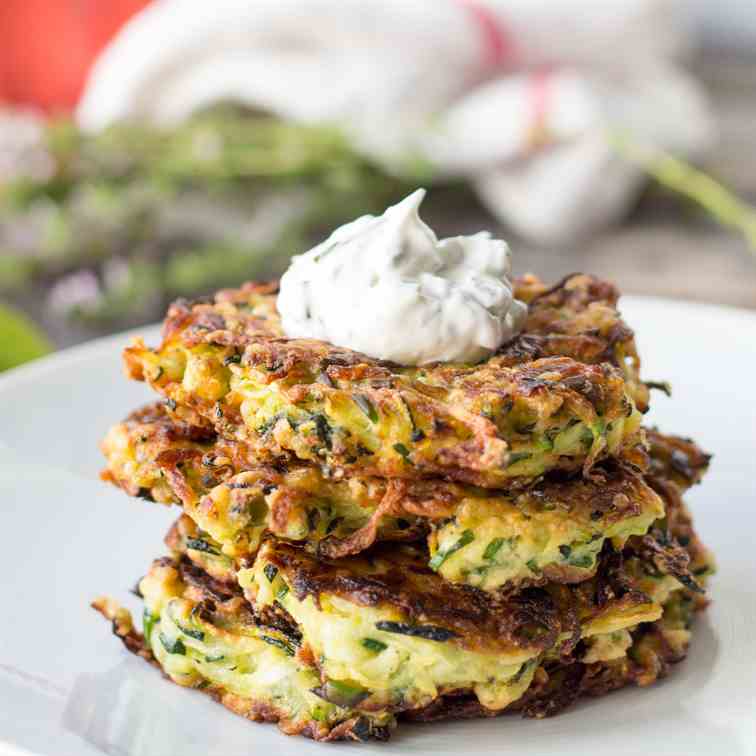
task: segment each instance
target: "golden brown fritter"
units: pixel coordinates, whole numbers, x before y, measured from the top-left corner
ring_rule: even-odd
[[[563,621],[547,593],[536,589],[522,591],[510,597],[495,597],[487,593],[452,584],[439,578],[427,565],[421,550],[408,546],[387,545],[375,547],[364,555],[337,560],[316,559],[294,545],[270,540],[266,542],[257,559],[255,571],[263,574],[260,584],[274,568],[299,603],[308,599],[321,608],[334,597],[362,608],[384,608],[400,615],[400,621],[390,623],[413,629],[405,634],[450,643],[469,650],[494,650],[501,653],[510,653],[515,649],[527,649],[536,653],[552,647],[563,629]],[[261,586],[250,581],[248,598],[255,598]],[[571,617],[564,622],[572,629],[575,619]],[[404,634],[401,627],[394,632]]]
[[[446,579],[489,589],[547,579],[574,583],[593,575],[603,543],[609,538],[620,549],[629,536],[645,534],[652,522],[664,514],[661,499],[632,470],[605,463],[588,479],[553,475],[529,489],[510,493],[475,488],[441,480],[388,480],[355,475],[337,479],[325,477],[320,468],[293,461],[265,464],[245,443],[206,436],[204,432],[173,420],[162,406],[157,405],[137,412],[111,430],[102,445],[109,464],[103,476],[133,495],[141,493],[161,501],[175,501],[233,557],[253,554],[265,532],[294,541],[304,541],[321,556],[336,557],[357,553],[378,540],[407,541],[425,538],[429,531],[430,565]]]
[[[693,518],[682,497],[685,491],[692,486],[698,484],[708,468],[711,456],[703,451],[690,439],[665,435],[654,430],[648,432],[651,456],[650,469],[645,477],[648,483],[659,495],[663,501],[666,515],[664,523],[659,523],[659,527],[666,525],[666,532],[671,540],[685,550],[689,558],[688,570],[699,584],[705,584],[707,580],[716,570],[716,562],[713,554],[704,544],[693,527]],[[698,594],[695,599],[697,605],[705,605],[706,599]]]
[[[351,550],[360,550],[377,538],[399,541],[423,538],[427,528],[421,525],[418,518],[398,506],[388,507],[394,498],[389,482],[384,479],[365,477],[338,479],[324,477],[320,469],[294,460],[273,462],[265,457],[258,458],[253,448],[241,442],[229,441],[174,420],[161,405],[153,405],[136,412],[110,430],[101,446],[109,464],[101,476],[132,495],[139,495],[166,503],[177,503],[233,557],[254,553],[266,531],[296,541],[306,540],[312,548]]]
[[[668,598],[683,587],[677,578],[629,550],[625,554],[606,550],[595,577],[572,586],[550,583],[508,594],[487,592],[447,582],[427,568],[419,550],[406,545],[400,547],[378,546],[359,556],[336,560],[318,560],[296,546],[268,539],[251,565],[238,571],[238,580],[256,611],[273,611],[293,622],[325,679],[359,688],[361,700],[353,705],[368,710],[388,707],[395,711],[427,705],[439,695],[470,687],[485,708],[501,710],[525,691],[518,683],[529,682],[541,661],[572,654],[580,642],[591,643],[623,632],[641,623],[657,621]]]
[[[200,690],[233,712],[253,721],[276,723],[285,734],[302,736],[325,742],[345,740],[386,740],[396,723],[392,714],[358,712],[331,704],[311,692],[320,684],[316,670],[298,655],[299,640],[277,628],[260,624],[238,590],[221,585],[188,563],[180,563],[170,559],[160,559],[155,561],[140,585],[145,594],[145,608],[142,634],[136,630],[129,612],[107,598],[99,598],[91,605],[112,623],[114,633],[128,649],[161,669],[167,678],[182,686]]]
[[[622,319],[617,309],[619,292],[613,284],[589,275],[577,273],[566,276],[551,288],[531,274],[515,281],[515,296],[529,305],[529,312],[522,334],[502,350],[500,357],[514,364],[523,360],[552,356],[567,356],[580,362],[591,364],[607,362],[622,370],[628,390],[640,412],[648,410],[649,390],[640,377],[640,360],[636,347],[633,332]]]
[[[672,435],[663,434],[656,429],[646,431],[651,458],[649,474],[657,479],[664,479],[677,486],[683,492],[700,481],[707,470],[712,456],[706,453],[690,439]]]
[[[400,720],[419,722],[434,722],[451,719],[466,719],[498,716],[505,713],[520,712],[524,717],[539,718],[550,717],[562,712],[583,696],[599,697],[628,685],[647,686],[669,674],[673,665],[683,661],[687,655],[690,642],[693,607],[690,599],[679,593],[666,601],[663,617],[655,622],[644,623],[629,631],[630,644],[625,653],[616,658],[590,662],[585,662],[581,657],[581,646],[571,655],[542,663],[537,670],[532,683],[524,695],[500,713],[484,708],[472,694],[463,692],[440,697],[426,707],[400,713]]]
[[[591,354],[585,363],[563,356],[518,360],[506,352],[478,365],[441,364],[417,368],[401,367],[319,341],[283,338],[275,305],[275,286],[249,284],[238,290],[220,292],[212,303],[175,303],[169,310],[160,347],[153,351],[137,340],[124,354],[128,376],[146,381],[167,399],[175,415],[199,427],[213,428],[221,435],[255,444],[259,454],[292,455],[327,468],[332,476],[350,472],[393,478],[446,477],[484,487],[512,488],[525,485],[548,470],[589,471],[596,461],[609,456],[621,456],[639,465],[643,461],[640,417],[619,369]],[[588,338],[577,324],[564,351],[573,351]],[[584,310],[575,318],[591,320]],[[543,334],[534,332],[534,340],[543,342]]]
[[[282,605],[262,623],[260,607],[248,604],[235,583],[219,581],[183,557],[157,560],[139,586],[145,601],[144,635],[135,630],[130,615],[110,600],[100,599],[93,606],[113,622],[113,629],[129,650],[158,665],[173,682],[206,692],[234,712],[256,721],[275,721],[286,734],[300,734],[320,740],[387,738],[395,722],[390,710],[399,709],[399,718],[419,721],[499,715],[506,711],[520,711],[526,716],[542,717],[560,712],[581,695],[601,695],[629,683],[645,685],[666,674],[670,665],[684,658],[688,647],[693,605],[682,590],[665,595],[663,614],[650,622],[636,623],[622,612],[639,600],[621,563],[609,564],[592,590],[575,599],[573,618],[568,620],[569,633],[559,633],[557,648],[526,663],[508,684],[511,700],[499,709],[485,705],[479,691],[462,688],[440,690],[433,699],[387,703],[386,708],[370,707],[366,691],[354,681],[329,679],[327,659],[313,651],[308,635]],[[454,618],[455,628],[465,635],[468,621],[483,608],[474,601],[454,608],[439,609],[423,578],[391,579],[373,565],[365,571],[379,575],[377,585],[370,585],[370,575],[355,576],[359,585],[352,586],[342,573],[314,574],[308,566],[304,572],[303,595],[319,595],[319,612],[345,612],[338,595],[353,599],[357,593],[364,608],[354,615],[355,622],[372,607],[403,594],[397,584],[404,584],[403,604],[418,618]],[[363,648],[374,666],[385,654],[390,665],[391,644],[403,639],[433,647],[449,645],[448,628],[388,621],[384,631],[374,631]],[[565,608],[546,590],[534,588],[507,606],[514,619],[507,621],[507,628],[550,627],[557,616],[564,624]],[[609,605],[615,621],[609,632],[585,632],[598,615],[605,614]],[[411,655],[420,670],[427,666],[420,650]],[[448,654],[444,664],[448,667],[455,657]],[[525,632],[524,646],[532,646]],[[290,569],[284,559],[280,568]]]

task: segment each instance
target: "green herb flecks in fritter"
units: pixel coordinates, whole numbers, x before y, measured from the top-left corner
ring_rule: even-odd
[[[658,620],[661,607],[639,591],[618,586],[613,598],[596,603],[597,582],[589,581],[573,588],[550,583],[542,588],[527,588],[513,595],[496,595],[445,581],[425,565],[425,555],[409,546],[376,547],[364,555],[338,560],[317,560],[295,546],[271,540],[265,542],[252,566],[238,572],[238,580],[255,609],[277,611],[293,621],[320,668],[325,687],[320,690],[330,701],[333,688],[352,690],[351,705],[367,711],[387,706],[398,711],[427,705],[438,696],[455,690],[472,690],[485,708],[498,711],[519,698],[527,687],[541,659],[569,652],[582,637],[616,631],[641,622]]]
[[[693,609],[693,602],[682,593],[675,593],[665,605],[662,617],[654,622],[645,622],[630,628],[592,637],[579,647],[579,653],[560,657],[539,666],[526,693],[505,711],[519,711],[526,717],[540,718],[553,716],[562,712],[583,696],[601,696],[628,685],[647,686],[668,675],[673,666],[683,660],[687,654],[690,640]],[[473,694],[440,697],[426,708],[403,713],[402,719],[424,722],[438,722],[445,719],[489,717],[501,714],[484,708]]]
[[[355,475],[335,479],[319,468],[299,462],[264,463],[243,442],[196,439],[201,432],[172,419],[166,409],[158,406],[139,411],[111,430],[102,445],[109,463],[105,476],[133,494],[146,491],[154,498],[181,501],[185,512],[220,544],[223,554],[233,557],[253,555],[266,531],[286,540],[301,541],[321,556],[334,557],[358,553],[377,541],[420,540],[431,527],[429,565],[446,579],[488,589],[547,579],[574,583],[595,573],[596,559],[607,539],[620,549],[629,535],[642,535],[663,512],[660,499],[635,472],[604,463],[590,479],[560,475],[521,492],[500,492],[439,480],[393,480]]]
[[[429,539],[431,557],[430,566],[446,579],[490,590],[503,586],[544,579],[560,582],[575,583],[592,576],[596,570],[599,555],[607,539],[620,551],[630,536],[645,534],[653,522],[665,514],[661,498],[644,483],[641,477],[625,470],[607,470],[599,481],[578,479],[547,482],[510,497],[469,497],[462,500],[452,517],[436,525]]]
[[[224,554],[234,557],[253,554],[265,532],[293,541],[306,541],[314,549],[350,551],[364,549],[376,539],[401,541],[423,537],[426,530],[417,517],[396,507],[390,512],[384,506],[376,521],[372,519],[386,498],[388,487],[385,479],[354,476],[343,479],[330,478],[319,468],[299,462],[279,461],[275,464],[242,442],[228,441],[173,419],[165,406],[152,405],[134,413],[109,431],[102,444],[108,467],[101,476],[132,495],[181,505],[186,513],[219,544]]]
[[[245,600],[229,587],[219,584],[196,568],[170,559],[156,560],[139,586],[145,602],[144,636],[135,632],[128,613],[104,599],[96,601],[94,607],[114,621],[114,629],[132,651],[155,661],[170,679],[180,685],[204,691],[236,713],[256,721],[274,721],[286,734],[301,734],[319,740],[351,740],[386,739],[395,721],[390,713],[357,713],[345,706],[332,703],[313,692],[320,684],[317,669],[299,657],[300,642],[297,636],[257,623]]]
[[[553,469],[588,471],[597,460],[607,456],[623,456],[637,463],[641,458],[640,417],[619,370],[602,360],[591,364],[556,356],[513,364],[510,357],[496,356],[478,365],[439,365],[407,369],[318,341],[283,338],[275,305],[275,288],[249,284],[240,290],[221,292],[212,304],[175,303],[168,312],[162,345],[153,351],[137,340],[124,353],[129,376],[146,381],[169,401],[176,415],[198,426],[212,428],[227,438],[245,440],[279,456],[287,454],[337,470],[396,478],[413,478],[442,475],[478,486],[506,488],[521,485]]]
[[[649,394],[648,386],[640,378],[640,363],[633,332],[622,319],[617,308],[619,293],[614,285],[590,275],[575,273],[567,276],[553,286],[549,286],[531,274],[516,280],[515,296],[529,305],[527,318],[522,334],[502,350],[499,359],[508,364],[515,364],[527,359],[549,356],[568,356],[580,362],[591,364],[608,362],[620,369],[625,379],[628,392],[641,412],[648,410]]]

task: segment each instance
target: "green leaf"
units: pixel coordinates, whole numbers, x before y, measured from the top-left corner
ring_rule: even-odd
[[[404,444],[400,443],[396,443],[392,446],[396,452],[401,455],[406,462],[409,462],[409,458],[410,452],[408,448]]]
[[[376,653],[379,653],[387,648],[387,644],[386,644],[381,641],[368,637],[362,639],[361,644],[367,649]]]
[[[192,538],[190,537],[186,539],[186,544],[187,548],[214,556],[219,556],[220,552],[204,539],[200,538]]]
[[[159,615],[152,614],[149,609],[145,608],[143,612],[143,633],[145,641],[149,644],[152,631],[154,627],[160,619]]]
[[[379,416],[373,404],[366,396],[359,394],[355,394],[353,398],[355,402],[361,410],[370,420],[374,424],[378,422]]]
[[[171,639],[162,633],[159,633],[159,639],[166,651],[170,654],[185,655],[186,653],[186,648],[181,639]]]
[[[475,536],[473,532],[469,530],[465,530],[457,541],[445,550],[439,550],[432,558],[429,562],[429,567],[436,572],[449,557],[473,541]]]
[[[486,560],[493,560],[505,542],[505,539],[500,537],[494,539],[490,541],[484,552],[483,557]]]
[[[184,626],[176,623],[180,631],[187,636],[199,641],[203,641],[205,636],[204,632],[201,630],[189,627]]]
[[[532,456],[530,452],[511,452],[508,458],[506,467],[510,467],[518,462],[523,460],[528,459]]]
[[[30,319],[18,312],[4,305],[0,305],[0,371],[8,369],[40,357],[51,351],[52,346],[48,339]]]

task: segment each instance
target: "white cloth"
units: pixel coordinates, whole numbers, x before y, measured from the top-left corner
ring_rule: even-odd
[[[641,143],[687,156],[698,154],[712,141],[712,122],[700,89],[674,62],[686,41],[676,0],[264,0],[158,0],[132,19],[106,48],[94,66],[78,109],[78,120],[86,129],[99,129],[115,121],[139,117],[167,125],[218,101],[236,101],[305,123],[334,122],[345,128],[356,147],[396,172],[418,156],[430,163],[441,178],[462,177],[474,183],[484,203],[500,218],[530,240],[552,242],[590,232],[617,218],[632,202],[644,180],[640,170],[619,158],[606,137],[612,131],[627,133]]]

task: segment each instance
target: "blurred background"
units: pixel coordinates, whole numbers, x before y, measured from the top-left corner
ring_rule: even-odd
[[[364,213],[381,211],[419,185],[430,187],[423,216],[441,237],[487,229],[511,242],[517,273],[532,271],[553,282],[571,271],[585,270],[615,281],[622,291],[756,308],[756,102],[756,4],[733,0],[222,0],[4,0],[0,6],[0,371],[62,346],[160,319],[170,300],[281,273],[290,257],[322,239],[334,227]]]

